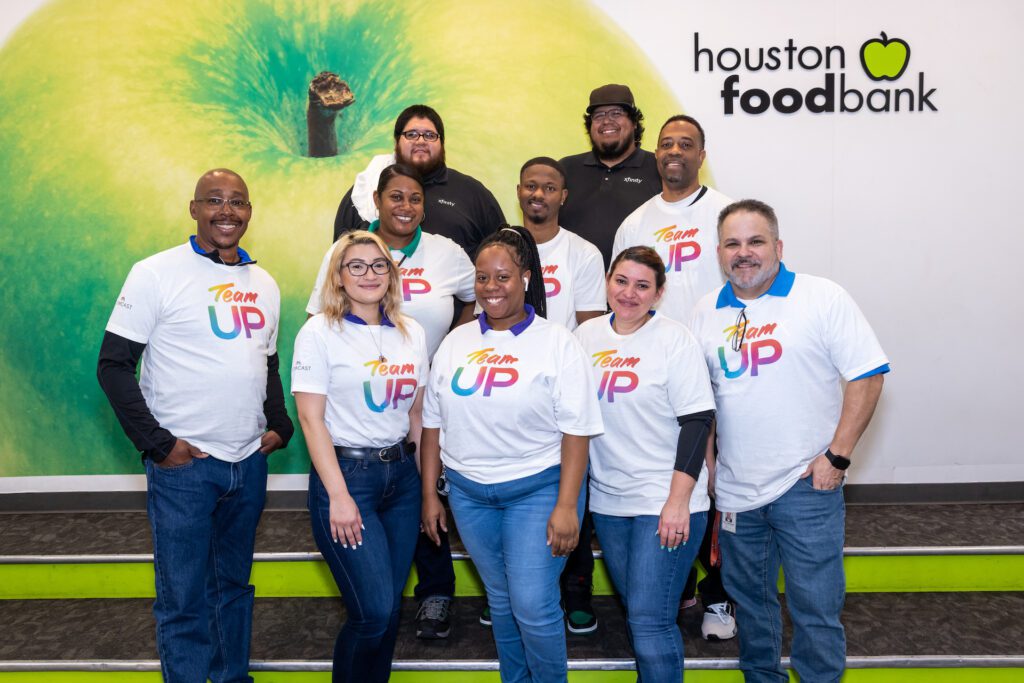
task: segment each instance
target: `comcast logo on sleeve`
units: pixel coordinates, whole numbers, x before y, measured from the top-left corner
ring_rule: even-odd
[[[911,53],[910,43],[899,37],[890,37],[882,30],[879,35],[862,42],[858,51],[839,45],[802,44],[793,38],[776,45],[738,47],[713,45],[697,31],[693,38],[693,65],[695,73],[724,74],[720,93],[724,115],[759,115],[773,111],[779,114],[794,114],[803,110],[815,114],[851,114],[861,112],[881,114],[900,114],[937,112],[936,87],[928,87],[925,71],[907,75]],[[779,78],[765,79],[766,72],[787,72],[792,81],[779,88]],[[863,73],[856,70],[853,54],[858,54]]]

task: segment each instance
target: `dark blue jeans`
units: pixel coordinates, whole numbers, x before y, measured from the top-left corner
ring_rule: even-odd
[[[637,662],[638,679],[646,683],[666,683],[682,681],[684,662],[683,640],[676,624],[679,602],[688,573],[696,556],[707,522],[707,512],[690,514],[690,541],[671,552],[662,548],[657,533],[659,517],[655,515],[627,517],[593,514],[594,525],[601,541],[605,563],[616,589],[626,608],[630,636]]]
[[[364,527],[362,546],[345,548],[331,538],[329,518],[329,496],[314,468],[310,472],[308,501],[314,538],[333,575],[346,606],[347,620],[337,637],[333,657],[333,681],[357,683],[383,682],[388,680],[398,631],[402,592],[408,577],[419,532],[421,496],[420,479],[414,459],[411,455],[390,463],[376,461],[344,459],[338,460],[348,491],[358,506]]]
[[[813,489],[811,477],[800,479],[780,498],[764,506],[736,514],[736,533],[720,530],[725,587],[736,602],[740,652],[740,666],[748,683],[786,683],[790,678],[781,665],[782,643],[782,621],[777,582],[781,564],[785,577],[786,600],[793,625],[791,664],[804,682],[838,682],[844,671],[846,659],[845,631],[839,619],[845,599],[843,552],[845,532],[845,507],[842,488],[826,491]]]
[[[194,460],[177,467],[163,468],[145,460],[148,490],[147,507],[153,535],[156,590],[154,613],[157,623],[157,643],[164,680],[173,683],[205,683],[208,677],[215,683],[252,681],[248,674],[254,587],[249,584],[256,529],[264,505],[267,476],[267,458],[258,452],[235,464],[208,457]]]

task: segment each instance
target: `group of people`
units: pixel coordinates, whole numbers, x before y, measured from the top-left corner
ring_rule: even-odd
[[[421,638],[447,638],[455,581],[448,538],[449,510],[488,593],[482,622],[491,625],[503,681],[566,681],[566,630],[584,634],[598,628],[591,601],[594,530],[625,612],[639,676],[645,683],[682,680],[684,657],[677,610],[694,602],[696,559],[703,565],[704,637],[740,639],[740,665],[748,681],[787,681],[781,662],[781,610],[775,582],[782,566],[794,631],[791,662],[804,681],[837,681],[845,667],[842,485],[851,455],[878,401],[888,359],[853,299],[834,282],[786,269],[774,209],[757,199],[734,202],[698,180],[706,152],[704,129],[692,116],[671,116],[659,130],[654,153],[641,149],[643,117],[628,87],[611,83],[593,90],[584,118],[592,151],[560,160],[538,156],[521,166],[517,190],[524,225],[510,226],[484,185],[444,164],[444,123],[433,108],[414,104],[396,119],[394,153],[374,158],[345,195],[307,306],[308,319],[295,340],[290,386],[311,460],[308,499],[313,535],[345,601],[347,618],[333,649],[334,681],[387,681],[398,633],[402,590],[414,560],[418,571],[416,633]],[[249,582],[256,525],[264,504],[268,454],[287,445],[294,429],[285,409],[276,348],[280,295],[272,278],[238,245],[254,211],[243,179],[220,168],[202,175],[189,208],[197,230],[188,242],[135,264],[115,304],[100,350],[98,377],[126,433],[144,456],[155,558],[157,643],[167,681],[246,681],[254,590]]]

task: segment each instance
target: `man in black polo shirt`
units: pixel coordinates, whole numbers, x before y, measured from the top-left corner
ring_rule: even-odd
[[[643,133],[643,114],[636,106],[630,88],[624,85],[607,84],[592,91],[583,121],[592,142],[592,151],[563,158],[561,162],[567,173],[567,186],[572,188],[560,214],[561,225],[597,246],[602,253],[606,269],[610,264],[613,240],[618,227],[630,213],[662,189],[654,154],[639,148]]]
[[[397,118],[394,129],[395,147],[394,154],[374,156],[367,168],[357,176],[355,182],[342,199],[335,221],[334,232],[335,241],[343,232],[365,228],[377,217],[371,194],[376,190],[380,172],[386,167],[398,161],[414,167],[424,179],[425,215],[422,225],[424,231],[450,238],[457,243],[472,257],[481,241],[505,222],[500,206],[490,191],[475,179],[445,165],[444,128],[440,115],[430,106],[418,104],[406,108]]]

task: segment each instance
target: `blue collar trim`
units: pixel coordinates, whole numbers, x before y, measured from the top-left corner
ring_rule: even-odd
[[[534,320],[536,316],[534,308],[529,304],[523,304],[527,315],[525,319],[508,328],[514,334],[512,335],[517,336],[527,329]],[[482,335],[493,328],[487,322],[486,317],[486,313],[482,312],[478,315],[478,320]]]
[[[360,317],[350,312],[343,315],[343,320],[356,324],[363,325],[367,325],[366,321]],[[380,309],[381,321],[380,325],[388,327],[395,327],[394,323],[390,320],[384,312],[383,308]]]
[[[784,263],[780,262],[779,270],[769,289],[757,298],[767,295],[782,297],[788,296],[793,286],[796,275],[785,267]],[[731,282],[726,282],[719,294],[716,304],[716,310],[726,307],[743,308],[747,306],[735,296]]]
[[[251,258],[247,252],[240,247],[236,248],[240,259],[237,263],[224,263],[220,257],[219,253],[215,250],[209,252],[205,251],[199,246],[195,235],[191,235],[189,240],[193,250],[196,254],[203,256],[218,264],[230,266],[242,266],[257,263]]]

